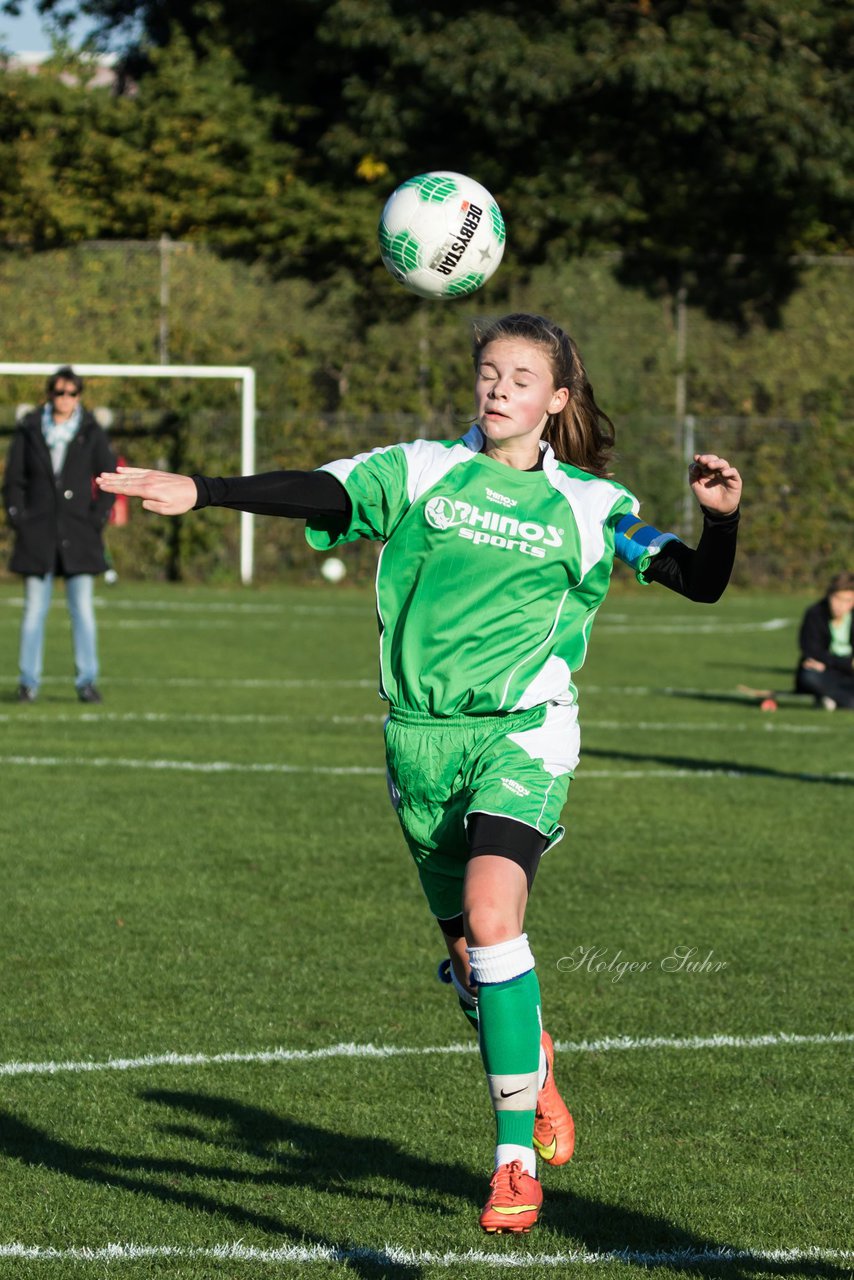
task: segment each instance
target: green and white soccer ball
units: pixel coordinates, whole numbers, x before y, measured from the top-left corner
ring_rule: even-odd
[[[409,290],[425,298],[449,298],[465,296],[480,288],[496,271],[503,256],[506,234],[502,215],[495,199],[484,187],[467,176],[452,172],[434,171],[411,178],[396,189],[386,203],[379,224],[379,244],[383,262],[392,275]]]

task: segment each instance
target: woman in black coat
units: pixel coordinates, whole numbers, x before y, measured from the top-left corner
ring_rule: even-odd
[[[15,433],[8,455],[3,488],[5,510],[16,536],[9,568],[25,578],[25,603],[21,634],[19,701],[34,701],[41,677],[45,626],[55,576],[66,579],[66,597],[72,625],[78,699],[84,702],[102,701],[95,683],[98,672],[96,627],[93,602],[94,576],[107,570],[102,535],[113,500],[94,485],[94,477],[104,470],[114,469],[115,457],[104,432],[80,401],[84,381],[65,365],[47,383],[47,403],[23,417]]]
[[[824,598],[808,608],[803,618],[799,638],[801,656],[796,676],[796,687],[799,692],[812,694],[820,704],[830,711],[839,708],[854,709],[854,574],[845,572],[836,575],[829,585]]]

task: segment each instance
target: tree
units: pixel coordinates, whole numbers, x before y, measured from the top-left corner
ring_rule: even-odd
[[[437,166],[470,172],[496,193],[508,217],[511,257],[527,264],[605,247],[623,251],[625,274],[654,290],[686,283],[713,312],[732,316],[758,309],[769,318],[794,284],[792,255],[852,250],[852,39],[849,5],[839,0],[665,0],[475,0],[463,7],[439,0],[425,7],[408,0],[296,0],[284,7],[266,0],[223,0],[218,4],[157,0],[40,0],[40,9],[58,19],[82,11],[101,20],[103,33],[127,31],[135,21],[154,45],[165,44],[173,21],[198,45],[216,30],[262,95],[273,94],[291,113],[297,173],[325,213],[323,237],[306,236],[302,249],[313,272],[328,258],[358,268],[365,255],[370,188],[385,192],[410,174]],[[350,227],[333,215],[344,199],[352,215]]]
[[[258,96],[246,82],[240,66],[224,46],[205,40],[196,50],[180,30],[166,47],[150,51],[148,71],[135,92],[121,96],[88,85],[93,69],[90,59],[60,49],[35,77],[21,71],[0,72],[0,242],[36,250],[93,238],[157,239],[164,233],[178,239],[202,239],[225,252],[301,263],[306,242],[317,238],[316,228],[330,225],[317,190],[298,175],[288,110],[273,99]]]
[[[111,196],[129,152],[121,137],[122,104],[101,91],[87,90],[85,68],[77,64],[73,72],[63,58],[58,58],[35,78],[24,73],[0,75],[0,239],[7,244],[38,250],[107,234],[112,220]]]

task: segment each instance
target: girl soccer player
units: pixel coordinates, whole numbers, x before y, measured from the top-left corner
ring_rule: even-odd
[[[391,795],[426,896],[448,947],[451,978],[470,1021],[475,1021],[497,1127],[495,1170],[480,1222],[486,1232],[527,1232],[536,1222],[542,1201],[535,1154],[558,1166],[573,1155],[574,1124],[553,1080],[553,1043],[542,1027],[538,981],[524,925],[526,904],[539,859],[565,832],[558,822],[580,753],[574,673],[584,660],[591,625],[607,591],[615,554],[631,566],[641,582],[658,582],[694,600],[715,602],[728,582],[734,557],[741,481],[737,471],[717,455],[697,454],[688,476],[705,518],[696,550],[639,520],[637,499],[605,473],[615,431],[598,406],[574,341],[544,317],[514,313],[475,333],[475,420],[462,439],[392,445],[308,472],[287,471],[226,479],[125,468],[99,477],[102,490],[136,496],[153,512],[171,516],[209,505],[307,519],[307,541],[319,551],[362,536],[384,543],[377,574],[382,696],[390,703],[385,740]]]

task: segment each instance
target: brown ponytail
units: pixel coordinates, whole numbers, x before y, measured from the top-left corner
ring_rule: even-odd
[[[615,429],[610,419],[598,406],[575,343],[563,330],[542,316],[523,313],[515,313],[500,318],[482,329],[476,326],[473,337],[473,357],[476,370],[484,347],[495,340],[510,339],[530,341],[542,349],[551,363],[555,388],[567,387],[570,393],[566,406],[558,414],[550,415],[542,437],[552,448],[557,458],[598,476],[605,475],[615,440]]]

